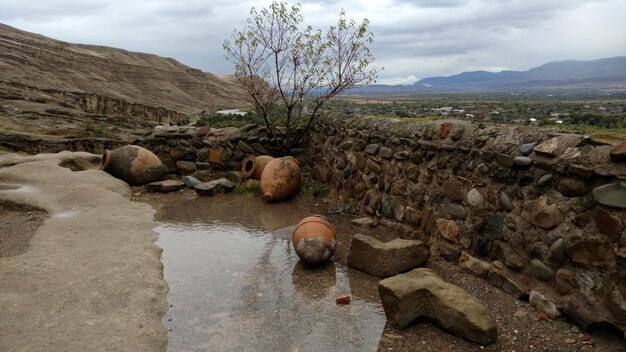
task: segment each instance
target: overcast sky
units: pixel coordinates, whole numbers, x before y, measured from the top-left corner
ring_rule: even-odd
[[[377,65],[385,68],[379,76],[378,83],[391,84],[410,84],[421,78],[478,70],[500,71],[504,69],[525,70],[547,62],[568,59],[585,60],[626,55],[626,0],[413,0],[390,0],[310,1],[301,1],[305,23],[323,29],[335,22],[341,8],[346,10],[347,17],[358,21],[367,17],[375,37],[372,49]],[[68,42],[103,45],[172,57],[190,66],[218,74],[232,73],[234,67],[224,59],[222,44],[235,28],[242,29],[251,7],[265,7],[272,1],[199,0],[0,0],[0,22],[25,30]]]

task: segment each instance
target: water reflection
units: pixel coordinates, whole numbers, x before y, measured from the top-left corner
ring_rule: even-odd
[[[271,232],[294,224],[316,205],[311,204],[286,211],[280,207],[263,208],[262,213],[278,211],[274,214],[248,218],[241,224],[236,224],[236,219],[244,219],[255,205],[264,207],[261,201],[246,207],[237,199],[219,205],[208,202],[197,204],[193,201],[176,204],[175,216],[164,207],[156,214],[162,225],[155,230],[160,234],[158,243],[163,249],[164,273],[170,287],[168,301],[172,306],[163,319],[169,330],[169,351],[375,351],[385,323],[384,312],[377,300],[369,300],[363,295],[354,296],[351,305],[336,305],[335,298],[340,295],[353,293],[351,285],[359,292],[362,286],[376,286],[372,281],[351,279],[344,263],[334,262],[315,269],[307,268],[300,262],[287,237],[287,230]],[[197,216],[198,209],[202,209],[202,216]]]

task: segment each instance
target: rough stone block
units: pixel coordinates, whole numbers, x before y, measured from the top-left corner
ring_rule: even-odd
[[[208,182],[205,182],[195,185],[194,188],[197,194],[203,196],[211,196],[222,193],[228,193],[233,191],[235,187],[235,184],[225,178],[220,179]]]
[[[484,261],[478,259],[472,256],[466,252],[462,250],[459,262],[460,268],[466,271],[474,274],[479,277],[483,278],[486,277],[490,267],[490,264]]]
[[[374,276],[385,277],[398,274],[422,265],[427,261],[430,255],[429,248],[424,242],[416,240],[408,240],[398,239],[387,242],[382,242],[372,237],[359,234],[353,236],[350,253],[348,259],[348,265],[363,271]]]
[[[430,269],[421,268],[383,280],[379,283],[379,292],[388,321],[395,326],[403,328],[419,317],[426,317],[432,319],[437,325],[454,334],[483,345],[491,344],[497,339],[497,332],[495,323],[487,308],[473,296],[463,289],[444,281]]]
[[[529,297],[529,302],[531,306],[535,308],[538,312],[542,312],[546,314],[550,319],[554,319],[560,316],[561,314],[555,304],[549,300],[542,294],[536,291],[531,291]]]

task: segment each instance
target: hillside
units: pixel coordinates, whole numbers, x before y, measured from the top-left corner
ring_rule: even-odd
[[[0,146],[11,149],[10,139],[26,134],[33,138],[39,135],[57,138],[66,137],[98,137],[127,142],[153,124],[184,123],[195,113],[215,108],[240,108],[248,105],[246,95],[238,84],[230,77],[221,77],[186,66],[173,59],[108,47],[67,43],[0,24]]]

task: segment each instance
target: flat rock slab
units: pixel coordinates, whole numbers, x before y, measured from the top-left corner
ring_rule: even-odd
[[[160,248],[155,245],[156,235],[152,230],[157,225],[153,220],[154,211],[149,205],[131,202],[132,191],[127,184],[98,169],[98,164],[88,165],[90,160],[99,158],[93,154],[64,152],[57,154],[42,154],[34,156],[5,155],[0,157],[0,182],[25,186],[14,190],[0,190],[0,202],[18,203],[45,210],[49,216],[37,230],[24,254],[12,257],[0,258],[0,351],[165,351],[167,344],[167,332],[160,319],[168,307],[166,299],[167,285],[163,278]],[[59,165],[73,165],[89,169],[68,168]]]
[[[419,317],[425,317],[434,321],[436,325],[454,334],[480,344],[487,345],[496,341],[497,333],[495,322],[491,317],[486,307],[466,291],[459,287],[444,281],[431,269],[419,268],[406,273],[379,281],[379,292],[388,322],[397,327],[403,328]]]
[[[201,183],[194,186],[195,191],[198,195],[205,196],[213,196],[217,194],[222,194],[231,192],[236,188],[235,184],[225,178],[222,178],[217,180],[206,182]]]
[[[171,180],[167,180],[163,181],[159,181],[147,184],[146,189],[150,192],[158,192],[165,193],[177,191],[185,187],[185,183],[183,181]]]
[[[348,259],[348,265],[363,271],[373,276],[384,277],[392,276],[423,265],[428,259],[430,255],[429,247],[424,242],[416,240],[411,240],[397,239],[387,242],[382,242],[372,237],[358,234],[353,237],[350,252]]]

